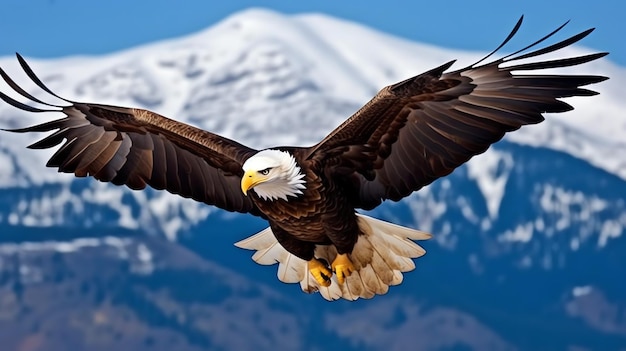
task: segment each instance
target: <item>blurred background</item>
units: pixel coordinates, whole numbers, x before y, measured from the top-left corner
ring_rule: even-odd
[[[308,145],[317,142],[375,94],[380,88],[457,58],[456,69],[471,63],[501,43],[522,13],[526,17],[520,33],[502,52],[516,51],[570,20],[559,40],[594,26],[597,30],[576,46],[562,51],[561,56],[610,51],[609,57],[574,69],[577,73],[607,75],[612,79],[592,87],[602,95],[567,100],[577,109],[515,132],[450,175],[398,203],[385,203],[370,215],[433,233],[435,238],[423,244],[428,252],[389,294],[369,300],[328,302],[276,280],[276,266],[259,266],[250,259],[251,252],[235,248],[232,244],[266,227],[264,222],[249,216],[235,214],[152,190],[138,192],[60,173],[44,167],[52,152],[24,148],[42,136],[0,133],[0,350],[26,351],[109,350],[406,350],[626,350],[626,120],[623,87],[626,83],[623,2],[523,1],[500,4],[486,1],[428,3],[392,1],[247,2],[155,1],[6,0],[0,5],[0,66],[36,96],[43,96],[20,70],[13,54],[20,51],[51,90],[69,99],[147,108],[260,148],[280,144]],[[57,115],[25,114],[1,102],[0,128],[21,127],[52,119]],[[2,82],[0,91],[11,90]]]

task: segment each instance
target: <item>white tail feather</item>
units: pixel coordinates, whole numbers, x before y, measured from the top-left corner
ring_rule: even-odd
[[[235,246],[246,249],[253,250],[259,250],[264,249],[268,247],[277,241],[274,236],[272,232],[270,227],[269,227],[247,238],[235,243]]]
[[[355,300],[359,298],[371,298],[378,294],[386,294],[390,286],[401,284],[403,280],[403,273],[415,269],[413,258],[417,258],[425,254],[425,250],[412,240],[423,240],[431,238],[430,234],[386,222],[363,215],[357,213],[359,226],[362,233],[349,257],[357,269],[345,280],[344,284],[339,284],[335,276],[331,277],[331,285],[327,287],[321,286],[308,271],[307,262],[286,251],[277,241],[269,227],[264,230],[235,244],[237,247],[256,251],[252,258],[258,263],[264,265],[279,264],[277,276],[280,281],[287,283],[300,283],[302,290],[309,293],[319,291],[323,298],[330,301],[342,298],[349,300]],[[317,245],[315,252],[315,256],[330,263],[335,259],[337,252],[333,245]]]

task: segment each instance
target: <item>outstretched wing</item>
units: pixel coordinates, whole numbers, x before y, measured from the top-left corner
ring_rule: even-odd
[[[259,213],[249,197],[245,197],[240,189],[243,162],[256,151],[233,141],[195,127],[169,119],[147,110],[76,102],[59,97],[46,87],[33,72],[22,57],[18,54],[18,61],[28,76],[44,91],[69,103],[66,107],[47,103],[33,96],[20,87],[0,68],[0,74],[6,83],[19,94],[35,102],[50,107],[43,109],[20,103],[0,91],[0,98],[11,105],[29,112],[63,112],[66,116],[60,119],[21,129],[7,130],[20,133],[57,131],[28,147],[35,149],[51,148],[65,142],[48,161],[47,166],[58,168],[59,172],[73,173],[79,177],[92,176],[101,181],[121,185],[126,185],[132,189],[143,189],[147,185],[231,211]]]
[[[321,160],[352,180],[346,184],[355,184],[355,207],[371,209],[387,198],[396,201],[449,173],[475,155],[482,153],[493,143],[501,139],[505,133],[519,128],[523,125],[539,123],[544,119],[541,113],[569,111],[572,107],[558,99],[573,96],[590,96],[598,93],[580,87],[607,79],[606,77],[583,75],[540,75],[532,71],[578,65],[603,57],[608,53],[600,53],[577,57],[518,64],[518,61],[553,52],[577,42],[594,30],[588,30],[557,43],[525,54],[523,52],[536,46],[563,28],[565,24],[543,38],[521,50],[487,64],[480,64],[507,43],[518,30],[522,21],[521,17],[514,29],[499,47],[477,63],[456,71],[444,73],[454,61],[417,76],[384,88],[370,101],[321,142],[308,150],[310,159]],[[513,75],[513,71],[525,71],[525,73]]]

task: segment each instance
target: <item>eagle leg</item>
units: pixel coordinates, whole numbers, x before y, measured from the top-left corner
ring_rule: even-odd
[[[333,272],[337,275],[337,279],[340,284],[343,284],[346,278],[351,275],[352,272],[356,270],[352,262],[348,256],[348,254],[338,254],[335,259],[332,263],[331,267]]]
[[[332,272],[326,264],[319,259],[313,258],[308,263],[308,268],[311,273],[316,280],[321,286],[328,287],[331,283],[330,279],[332,275]]]

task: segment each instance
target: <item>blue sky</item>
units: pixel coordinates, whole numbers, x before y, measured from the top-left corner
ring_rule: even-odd
[[[55,57],[78,54],[95,54],[106,53],[165,38],[171,38],[194,32],[210,26],[233,13],[251,7],[263,7],[286,13],[319,12],[354,21],[409,39],[462,49],[491,50],[522,13],[527,17],[521,35],[535,38],[571,18],[568,34],[591,27],[598,28],[584,43],[591,48],[611,52],[610,60],[626,67],[626,46],[622,37],[626,32],[626,1],[531,0],[519,1],[441,1],[437,2],[381,0],[373,1],[331,1],[327,0],[307,1],[223,1],[189,0],[182,1],[148,0],[3,0],[0,24],[0,56],[10,55],[17,51],[27,56],[44,57]]]

